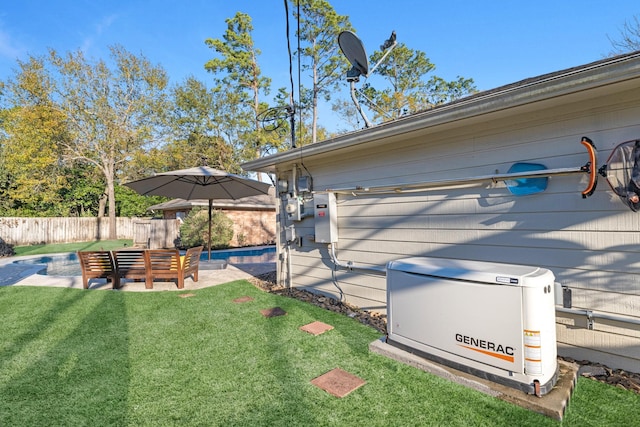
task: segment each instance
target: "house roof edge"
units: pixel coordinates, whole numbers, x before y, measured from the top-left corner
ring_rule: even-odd
[[[276,164],[294,162],[300,159],[337,150],[434,126],[543,100],[550,98],[586,90],[634,78],[640,78],[640,51],[625,54],[597,61],[584,65],[546,74],[471,95],[441,106],[369,128],[340,135],[330,139],[247,162],[242,164],[243,170],[261,172],[274,172]]]

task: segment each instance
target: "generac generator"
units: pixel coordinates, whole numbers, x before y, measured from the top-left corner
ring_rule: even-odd
[[[558,375],[554,290],[554,275],[550,270],[536,267],[475,261],[416,257],[393,261],[387,264],[388,343],[420,356],[474,375],[539,396],[548,393],[556,383]]]

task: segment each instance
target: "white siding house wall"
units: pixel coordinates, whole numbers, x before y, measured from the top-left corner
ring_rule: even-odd
[[[551,269],[560,284],[571,289],[574,309],[590,310],[640,320],[640,216],[621,203],[602,177],[593,196],[583,200],[580,193],[587,185],[587,174],[551,177],[545,192],[528,196],[513,196],[502,183],[485,183],[404,194],[370,195],[337,194],[339,239],[335,250],[340,261],[381,268],[389,261],[410,256],[424,256],[530,265]],[[538,162],[549,168],[581,167],[590,159],[580,142],[582,135],[591,138],[598,149],[598,167],[605,163],[611,150],[620,142],[640,138],[640,74],[633,79],[601,85],[588,90],[563,93],[514,106],[445,122],[378,140],[367,140],[331,151],[305,157],[303,149],[298,159],[273,163],[280,179],[291,179],[291,170],[313,177],[313,190],[381,186],[505,173],[514,162]],[[290,265],[292,286],[329,294],[365,309],[382,312],[386,310],[386,278],[372,271],[335,269],[327,245],[314,242],[314,217],[291,223],[280,214],[279,248],[291,257],[284,256],[278,272],[284,282]],[[596,319],[592,330],[587,329],[586,316],[557,313],[559,354],[603,363],[636,372],[640,371],[640,326],[632,324]],[[294,224],[299,241],[286,247],[283,227]],[[306,201],[307,212],[314,206]]]

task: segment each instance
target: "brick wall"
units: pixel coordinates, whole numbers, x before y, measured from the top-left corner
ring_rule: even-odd
[[[233,238],[229,244],[235,247],[260,245],[274,243],[276,234],[276,221],[275,210],[223,210],[223,213],[232,220],[234,232]],[[165,210],[163,214],[164,219],[176,219],[176,212],[185,212],[185,208],[178,210]]]

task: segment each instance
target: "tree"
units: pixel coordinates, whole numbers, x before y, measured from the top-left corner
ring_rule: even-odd
[[[13,216],[87,216],[96,214],[98,201],[104,193],[104,184],[94,166],[86,163],[62,161],[63,152],[61,142],[69,138],[66,127],[66,120],[57,109],[45,105],[38,105],[29,107],[16,107],[0,111],[1,132],[0,137],[0,148],[3,153],[0,157],[1,182],[0,187],[0,215]]]
[[[128,181],[138,179],[159,172],[188,168],[201,165],[207,165],[235,173],[241,172],[239,156],[229,141],[227,132],[232,132],[223,122],[223,117],[230,109],[223,103],[218,91],[208,89],[205,84],[194,77],[188,77],[185,81],[170,89],[170,106],[167,115],[167,139],[162,145],[151,147],[146,150],[134,153],[122,172],[122,179]]]
[[[133,190],[125,186],[118,185],[115,189],[118,203],[117,204],[117,215],[121,217],[141,217],[150,216],[151,214],[148,209],[150,206],[168,201],[170,198],[158,196],[143,196],[137,193]]]
[[[312,81],[311,100],[312,116],[311,133],[311,143],[317,142],[318,115],[318,100],[322,96],[329,101],[333,89],[337,87],[339,81],[349,68],[348,62],[339,51],[337,44],[337,35],[344,30],[352,30],[351,25],[347,16],[338,15],[327,0],[289,0],[293,5],[299,8],[296,16],[299,22],[300,30],[297,36],[303,45],[299,53],[302,69],[311,72]],[[303,58],[307,58],[309,63],[302,63]]]
[[[279,143],[270,146],[272,152],[276,152],[288,147],[293,147],[293,141],[295,138],[295,146],[303,146],[312,143],[312,130],[311,121],[312,109],[311,90],[301,87],[301,92],[295,108],[294,127],[295,135],[292,134],[291,124],[291,118],[290,93],[288,93],[286,88],[280,88],[274,100],[275,106],[264,115],[264,121],[263,126],[271,132]],[[317,124],[316,131],[316,137],[322,139],[329,136],[329,132],[323,127]]]
[[[640,17],[634,15],[631,21],[626,21],[619,35],[619,39],[610,39],[613,49],[612,53],[613,55],[640,50]]]
[[[3,167],[9,186],[3,197],[11,203],[5,208],[12,209],[19,208],[26,217],[37,213],[48,213],[59,214],[60,191],[68,185],[66,177],[62,172],[63,166],[60,161],[62,142],[68,139],[64,117],[51,105],[41,104],[3,110],[2,124],[4,131],[2,138],[3,152]]]
[[[65,167],[62,171],[63,176],[67,179],[68,184],[59,190],[61,211],[63,216],[92,217],[98,215],[99,202],[104,194],[104,183],[100,176],[101,175],[94,165],[86,162],[77,162],[74,165]]]
[[[0,216],[12,216],[5,213],[12,207],[12,203],[9,199],[8,194],[10,187],[10,179],[7,167],[5,158],[6,148],[4,144],[0,138]],[[0,124],[2,123],[2,111],[0,111]],[[0,131],[2,130],[2,126],[0,125]],[[0,136],[3,136],[1,132]]]
[[[347,124],[348,128],[339,130],[339,133],[345,133],[351,131],[355,131],[362,128],[362,119],[356,107],[351,99],[341,98],[343,99],[338,99],[332,102],[332,109],[341,119],[341,120]]]
[[[184,247],[192,247],[202,245],[206,245],[209,239],[208,210],[204,209],[200,207],[196,207],[191,210],[184,220],[184,222],[180,228],[181,244]],[[214,210],[212,214],[211,242],[212,248],[226,248],[233,237],[233,221],[220,210]]]
[[[415,113],[424,110],[452,101],[475,91],[473,80],[460,77],[455,80],[448,82],[438,76],[433,76],[425,81],[425,77],[436,68],[423,51],[410,49],[403,43],[399,43],[389,54],[383,62],[375,69],[374,74],[381,76],[388,84],[386,88],[379,89],[370,83],[365,85],[359,100],[372,111],[374,120],[380,121],[396,119],[404,115]],[[381,51],[375,51],[370,57],[370,62],[375,65],[385,53]]]
[[[219,122],[226,125],[226,129],[220,129],[234,146],[242,161],[262,157],[276,142],[271,135],[262,128],[259,117],[267,108],[260,96],[269,94],[271,80],[263,76],[257,60],[261,50],[256,48],[252,36],[253,27],[249,15],[239,12],[234,17],[226,20],[227,29],[221,39],[208,39],[204,42],[219,55],[205,63],[205,70],[216,75],[214,93],[223,108],[218,110],[224,114]]]
[[[62,151],[62,159],[68,163],[81,162],[94,165],[103,177],[110,221],[109,238],[116,239],[116,210],[115,187],[119,172],[135,153],[158,139],[158,130],[166,110],[166,95],[167,77],[165,71],[159,66],[154,66],[143,56],[133,55],[120,46],[110,47],[111,64],[103,60],[91,61],[80,51],[61,55],[51,49],[47,58],[30,57],[26,62],[19,62],[19,70],[14,80],[8,82],[7,87],[12,105],[24,108],[46,106],[64,118],[66,137],[55,140]]]

